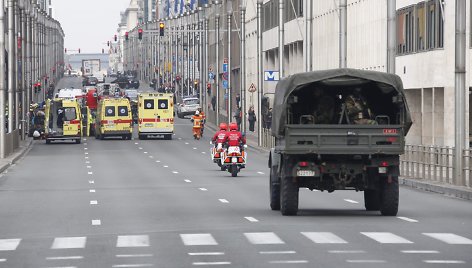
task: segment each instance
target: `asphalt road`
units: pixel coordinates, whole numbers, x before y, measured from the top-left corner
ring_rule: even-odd
[[[365,212],[362,192],[342,191],[331,193],[300,191],[300,211],[297,217],[285,217],[269,209],[267,155],[249,149],[248,166],[235,179],[227,172],[223,172],[210,161],[208,132],[200,142],[193,139],[189,120],[177,119],[174,140],[97,140],[92,137],[84,138],[82,144],[60,143],[46,145],[44,141],[35,141],[31,151],[16,165],[0,176],[0,267],[192,267],[196,266],[251,267],[472,267],[472,211],[470,202],[404,188],[400,192],[400,209],[398,217],[383,217],[377,212]],[[60,85],[81,85],[78,77],[62,80]]]

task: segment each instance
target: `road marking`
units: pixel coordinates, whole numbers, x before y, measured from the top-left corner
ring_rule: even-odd
[[[263,172],[256,172],[261,175],[265,175],[265,173]]]
[[[89,164],[90,164],[90,161],[87,161],[84,163]]]
[[[178,174],[180,172],[174,171],[171,172],[174,174]]]
[[[21,239],[0,239],[0,251],[11,251],[16,250],[18,246],[21,241]]]
[[[85,155],[88,155],[90,153],[86,152],[85,151]]]
[[[218,244],[211,234],[205,233],[201,233],[203,234],[180,234],[180,236],[184,244],[184,245],[189,246],[200,245],[218,245]]]
[[[196,262],[192,263],[192,265],[197,266],[202,266],[219,265],[231,265],[231,262]]]
[[[380,243],[385,244],[412,244],[413,242],[389,232],[362,232],[360,233]]]
[[[84,138],[83,141],[87,141],[88,140]]]
[[[139,147],[139,150],[143,150],[143,148],[141,147]]]
[[[296,251],[260,251],[259,254],[265,255],[282,254],[296,254]]]
[[[220,199],[218,200],[222,203],[229,203],[229,201],[225,199]]]
[[[431,264],[462,264],[466,263],[464,261],[454,260],[423,260],[423,262]]]
[[[55,238],[53,243],[51,247],[51,249],[74,249],[85,248],[86,242],[86,237],[58,237],[56,238]]]
[[[188,253],[188,255],[193,256],[210,256],[225,255],[225,253],[223,252],[199,252],[195,253]]]
[[[170,166],[165,165],[162,167],[167,168]]]
[[[89,192],[92,193],[96,193],[96,190],[94,189],[90,189]]]
[[[162,161],[156,160],[156,163],[160,163]]]
[[[259,245],[262,244],[285,244],[285,242],[280,239],[275,233],[271,232],[262,232],[258,233],[244,233],[244,234],[249,241],[250,243]]]
[[[258,220],[253,217],[244,217],[245,219],[251,222],[260,222]]]
[[[140,144],[136,142],[135,145],[136,145]]]
[[[320,244],[345,244],[348,242],[332,233],[328,232],[302,232],[301,234],[303,235],[315,243]]]
[[[148,152],[144,152],[144,154],[148,154]]]
[[[121,264],[119,265],[114,265],[111,267],[116,268],[124,268],[141,267],[152,267],[155,265],[151,264]]]
[[[359,202],[349,199],[344,199],[344,201],[354,204],[358,204]]]
[[[208,189],[204,188],[199,188],[199,190],[204,191],[208,191]]]
[[[184,143],[187,145],[190,143],[186,142]]]
[[[84,143],[84,146],[87,146],[87,143]],[[85,139],[84,141],[86,141]]]
[[[286,260],[284,261],[269,261],[270,264],[301,264],[308,263],[308,261],[306,260]]]
[[[184,182],[191,183],[192,181],[187,179],[183,181],[186,181]]]
[[[93,175],[93,172],[88,172],[88,175]]]
[[[89,159],[90,158],[86,156],[85,159]]]
[[[193,150],[197,150],[196,146],[195,148],[194,146]]]
[[[139,258],[151,257],[155,256],[152,254],[122,254],[120,255],[116,255],[117,258]]]
[[[332,250],[328,251],[329,253],[336,254],[356,254],[365,253],[365,251],[361,250]]]
[[[178,138],[178,140],[182,140],[182,138]]]
[[[6,259],[0,259],[0,262],[6,262],[8,260]]]
[[[62,266],[60,267],[46,267],[49,268],[78,268],[75,266]]]
[[[206,154],[206,152],[201,152],[202,154]]]
[[[149,156],[150,159],[151,157],[151,159],[155,157],[151,156]]]
[[[74,260],[83,259],[83,256],[65,256],[61,257],[46,257],[46,260]]]
[[[101,224],[101,220],[97,219],[99,220],[92,220],[92,225],[95,226],[100,226]]]
[[[407,217],[397,217],[398,219],[413,223],[417,223],[418,221],[419,220],[415,220]]]
[[[422,233],[425,235],[449,244],[453,244],[468,245],[472,244],[472,240],[455,234],[449,233]]]
[[[346,262],[351,263],[384,263],[387,261],[381,260],[346,260]]]
[[[122,248],[123,247],[149,247],[149,236],[147,235],[137,235],[133,236],[118,236],[116,247]]]
[[[89,180],[89,184],[94,184],[94,181],[93,180]]]
[[[87,146],[86,148],[85,146],[84,150],[88,150]]]
[[[98,205],[98,201],[96,200],[91,200],[90,203],[90,205]]]
[[[437,254],[441,252],[434,250],[403,250],[400,252],[408,254]]]
[[[93,167],[91,166],[87,166],[88,169],[91,169]]]

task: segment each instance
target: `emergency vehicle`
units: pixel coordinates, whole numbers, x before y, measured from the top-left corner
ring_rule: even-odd
[[[78,100],[73,98],[67,99],[57,98],[53,100],[47,100],[45,112],[45,132],[46,144],[50,144],[53,140],[74,140],[77,144],[81,144],[82,128],[82,118],[80,106]]]
[[[95,127],[95,137],[98,139],[104,139],[105,137],[118,136],[124,139],[132,139],[132,129],[133,131],[131,110],[129,100],[125,98],[104,98],[99,101],[97,111]]]
[[[138,135],[139,139],[144,139],[151,135],[163,135],[164,139],[171,140],[174,132],[174,111],[173,94],[169,93],[140,93],[138,96]]]

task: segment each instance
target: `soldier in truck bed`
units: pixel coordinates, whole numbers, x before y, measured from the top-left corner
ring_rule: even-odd
[[[334,98],[330,96],[323,92],[322,88],[316,88],[313,93],[313,98],[315,102],[314,121],[315,124],[329,124],[333,123],[335,112],[335,102]]]
[[[355,88],[353,94],[347,95],[345,102],[345,106],[350,123],[357,124],[377,124],[377,122],[372,119],[373,115],[366,101],[362,95],[362,88]]]

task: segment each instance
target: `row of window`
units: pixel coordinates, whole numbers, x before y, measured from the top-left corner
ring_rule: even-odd
[[[439,48],[443,48],[444,44],[444,5],[442,0],[433,0],[431,1],[421,2],[415,5],[397,11],[397,55],[406,54]]]
[[[266,31],[278,27],[279,23],[279,0],[271,0],[263,5],[263,30]],[[303,0],[284,0],[284,12],[283,17],[284,23],[288,22],[299,17],[303,17]]]

